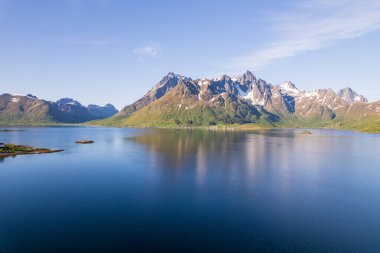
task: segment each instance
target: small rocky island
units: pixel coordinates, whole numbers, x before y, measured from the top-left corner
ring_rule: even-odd
[[[28,146],[23,145],[19,145],[9,144],[0,143],[0,159],[3,158],[20,155],[33,154],[39,154],[50,153],[61,152],[64,150],[56,150],[44,148],[36,148]]]
[[[74,143],[79,144],[91,144],[95,142],[91,140],[90,140],[79,140]]]
[[[307,130],[303,130],[305,131],[301,132],[301,134],[305,134],[308,135],[312,134],[312,132]]]

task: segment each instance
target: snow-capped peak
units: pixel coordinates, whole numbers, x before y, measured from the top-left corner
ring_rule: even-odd
[[[37,97],[31,94],[24,95],[20,94],[11,94],[12,97],[26,97],[32,99],[39,99]]]
[[[207,79],[200,79],[197,84],[202,87],[202,85],[209,85],[210,83],[211,82]]]
[[[288,94],[295,95],[301,93],[301,91],[297,89],[295,85],[290,81],[288,81],[284,82],[281,86],[280,84],[281,91]]]
[[[231,77],[227,75],[222,75],[218,77],[212,79],[212,81],[218,82],[221,81],[227,81],[231,80]]]

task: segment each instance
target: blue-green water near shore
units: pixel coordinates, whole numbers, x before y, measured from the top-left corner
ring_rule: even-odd
[[[0,253],[27,252],[318,252],[380,252],[380,135],[366,134],[333,130],[312,130],[313,135],[304,135],[300,129],[290,129],[240,132],[228,131],[100,128],[96,127],[32,127],[28,128],[5,128],[24,130],[12,132],[0,132],[0,141],[46,148],[65,149],[60,153],[19,156],[0,160]],[[95,144],[81,145],[73,143],[79,139],[93,139]]]

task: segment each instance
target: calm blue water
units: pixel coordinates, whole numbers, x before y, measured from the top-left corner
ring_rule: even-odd
[[[0,160],[0,252],[163,252],[380,252],[380,135],[363,134],[345,131],[325,130],[312,130],[314,135],[302,135],[300,130],[281,130],[250,132],[216,132],[196,130],[149,130],[81,127],[48,127],[44,128],[20,128],[22,132],[0,132],[0,141],[66,150],[61,153],[21,156]],[[73,142],[79,139],[90,139],[96,142],[91,145],[78,145]]]

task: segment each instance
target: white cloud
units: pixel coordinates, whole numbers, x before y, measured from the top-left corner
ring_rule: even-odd
[[[235,71],[241,71],[250,68],[257,69],[274,61],[296,55],[303,52],[314,50],[326,47],[342,40],[358,37],[380,28],[380,0],[308,0],[290,6],[289,10],[283,12],[279,12],[273,15],[273,31],[275,39],[264,47],[249,53],[246,56],[234,58],[230,67]]]
[[[146,57],[150,57],[154,59],[158,58],[159,55],[161,51],[161,46],[157,43],[151,43],[151,44],[144,46],[146,47],[138,48],[133,50],[134,53],[139,56],[139,61],[144,62],[145,58]]]

